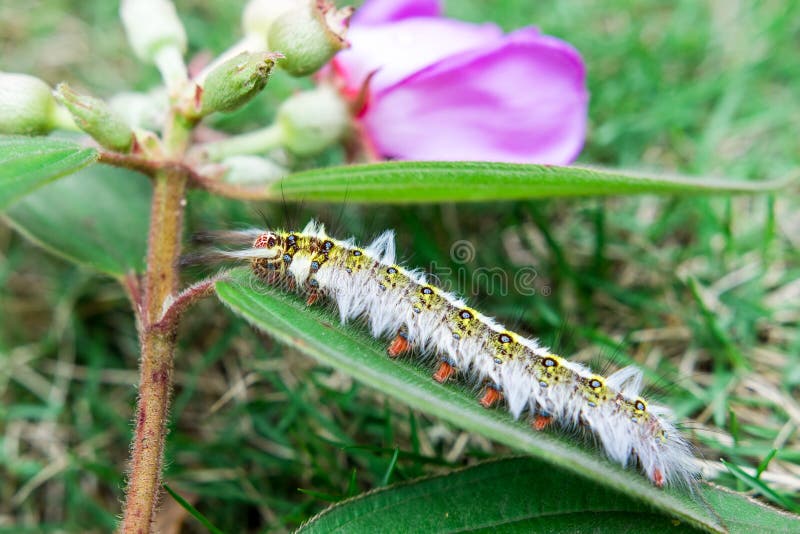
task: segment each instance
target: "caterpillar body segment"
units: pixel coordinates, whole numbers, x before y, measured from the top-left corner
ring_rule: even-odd
[[[249,260],[254,274],[266,284],[280,283],[306,295],[310,305],[322,297],[335,301],[342,323],[363,318],[373,337],[391,339],[386,352],[392,358],[410,352],[434,358],[439,362],[432,378],[442,383],[455,375],[486,386],[480,403],[488,408],[503,400],[515,419],[527,414],[534,430],[543,430],[551,425],[572,429],[583,429],[594,436],[610,459],[624,466],[638,466],[655,485],[676,484],[690,485],[696,474],[690,446],[674,427],[669,410],[646,402],[641,396],[642,373],[634,367],[626,367],[607,377],[600,376],[587,367],[552,353],[536,341],[509,330],[493,319],[468,306],[464,300],[433,285],[422,272],[408,269],[396,263],[393,232],[386,232],[362,249],[352,240],[340,241],[327,235],[323,226],[312,221],[300,232],[266,231],[255,237],[252,247],[230,256]]]

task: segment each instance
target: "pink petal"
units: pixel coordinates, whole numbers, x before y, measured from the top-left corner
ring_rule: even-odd
[[[362,7],[357,9],[352,22],[357,25],[378,24],[396,21],[406,18],[417,17],[439,17],[442,11],[440,0],[367,0]]]
[[[351,26],[347,37],[352,46],[336,55],[334,60],[338,72],[344,77],[347,89],[356,91],[371,72],[378,70],[370,85],[372,92],[377,91],[394,84],[412,74],[445,58],[466,51],[494,46],[502,37],[502,30],[494,24],[477,25],[441,18],[410,18],[388,24]]]
[[[585,137],[588,96],[585,86],[585,70],[579,54],[568,43],[541,34],[532,29],[524,29],[508,35],[501,43],[444,59],[376,94],[363,119],[372,142],[383,155],[403,159],[440,160],[479,160],[560,164],[571,163],[580,151]]]

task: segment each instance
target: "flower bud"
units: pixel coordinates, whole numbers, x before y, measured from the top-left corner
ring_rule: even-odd
[[[245,155],[228,157],[221,162],[227,169],[223,179],[227,182],[242,185],[252,186],[257,185],[265,185],[275,181],[288,174],[288,170],[269,159],[257,156]]]
[[[204,116],[217,111],[232,111],[245,104],[256,95],[265,87],[276,61],[280,56],[276,54],[265,52],[250,53],[244,52],[226,61],[210,72],[205,80],[199,102],[199,116]]]
[[[183,53],[186,49],[187,40],[184,28],[176,13],[173,3],[168,0],[122,0],[120,14],[129,42],[135,54],[143,61],[147,63],[155,63],[156,57],[163,48],[172,47]]]
[[[308,5],[310,0],[250,0],[245,7],[242,14],[242,27],[246,35],[258,35],[262,41],[260,49],[265,50],[268,48],[268,37],[270,28],[277,18],[284,13],[292,9],[300,9]]]
[[[59,83],[54,93],[56,98],[71,114],[78,127],[91,136],[101,145],[112,150],[120,152],[129,152],[133,138],[133,133],[130,127],[102,100],[75,92],[65,83]]]
[[[321,86],[313,90],[296,94],[285,101],[278,109],[276,123],[281,130],[282,143],[290,151],[301,156],[313,155],[323,150],[341,138],[348,126],[350,121],[347,105],[333,88],[328,86]]]
[[[54,121],[57,105],[51,93],[50,87],[40,79],[24,74],[6,73],[0,72],[0,133],[7,134],[40,134],[47,133],[55,127]]]
[[[268,37],[269,49],[283,53],[286,59],[279,65],[293,76],[304,76],[314,73],[330,60],[336,53],[348,45],[344,38],[353,8],[349,7],[338,9],[327,0],[306,0],[302,5],[285,12],[276,19],[269,29]]]

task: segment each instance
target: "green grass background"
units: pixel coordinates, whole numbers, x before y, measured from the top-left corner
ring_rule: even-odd
[[[329,223],[337,235],[368,239],[388,226],[398,231],[398,247],[410,265],[464,270],[467,280],[479,267],[496,267],[513,274],[527,264],[536,268],[536,295],[502,294],[495,286],[460,287],[482,310],[554,344],[559,352],[587,361],[638,364],[647,370],[652,395],[675,409],[706,460],[724,459],[754,469],[776,450],[762,477],[773,489],[797,503],[800,477],[799,401],[800,369],[800,205],[796,189],[776,197],[592,199],[417,207],[273,205],[233,202],[195,193],[190,197],[187,231],[262,225],[263,221],[297,227],[313,215]],[[290,530],[331,502],[365,490],[506,453],[503,448],[420,415],[256,333],[213,300],[196,307],[182,328],[166,458],[166,482],[224,531]],[[493,20],[508,30],[530,24],[575,44],[587,62],[591,96],[589,137],[580,162],[646,170],[759,179],[782,176],[798,166],[800,4],[743,0],[739,2],[579,1],[553,2],[460,0],[447,2],[448,15],[471,21]],[[49,256],[0,225],[0,530],[104,531],[113,528],[119,512],[134,404],[138,348],[134,322],[123,292],[114,282]],[[0,69],[35,74],[53,84],[62,80],[103,97],[127,88],[146,89],[158,82],[156,70],[141,65],[129,54],[113,2],[42,0],[30,6],[9,2],[0,5]],[[239,1],[176,1],[189,35],[191,53],[219,52],[238,38]],[[264,94],[240,112],[215,119],[214,126],[230,131],[251,129],[268,122],[275,104],[303,84],[277,74]],[[475,245],[475,259],[465,264],[454,263],[449,250],[460,239]],[[167,496],[160,515],[165,525],[177,525],[183,510]],[[737,489],[749,489],[723,469],[708,476]],[[341,152],[333,150],[305,166],[341,161]],[[200,525],[187,518],[184,532],[202,532]]]

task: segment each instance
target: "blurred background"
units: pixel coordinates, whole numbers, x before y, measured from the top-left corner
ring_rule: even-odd
[[[484,311],[555,346],[559,353],[612,368],[632,361],[646,369],[651,395],[674,408],[709,467],[706,477],[736,489],[746,490],[718,461],[721,457],[745,468],[755,468],[776,450],[761,479],[797,504],[800,490],[800,328],[800,202],[795,189],[778,197],[694,198],[650,197],[534,201],[496,204],[380,207],[246,203],[191,193],[186,232],[263,225],[263,219],[294,228],[314,216],[330,224],[335,235],[366,241],[387,227],[397,230],[399,251],[409,265],[472,269],[495,266],[512,273],[526,265],[536,269],[535,296],[453,285]],[[212,299],[192,310],[181,331],[166,457],[166,482],[224,531],[284,531],[294,528],[330,503],[378,486],[446,470],[510,451],[419,414],[256,333]],[[447,16],[475,22],[494,21],[507,30],[533,25],[578,47],[587,65],[591,102],[588,140],[579,164],[757,180],[785,176],[800,163],[797,127],[800,122],[800,3],[773,1],[606,1],[452,0],[446,3]],[[54,257],[0,223],[0,529],[11,531],[109,531],[118,521],[136,395],[138,346],[134,320],[124,293],[114,281]],[[77,89],[107,98],[122,90],[147,90],[160,82],[155,69],[141,65],[130,53],[117,15],[118,3],[98,0],[0,2],[0,70],[34,74],[51,84],[66,80]],[[190,57],[213,57],[238,39],[242,1],[175,0],[189,36]],[[309,80],[294,80],[278,72],[262,95],[239,112],[213,118],[213,127],[236,133],[268,124],[277,104]],[[166,496],[158,519],[165,532],[202,532],[202,527]],[[449,254],[459,239],[474,245],[474,259],[463,264]],[[302,164],[312,166],[344,161],[337,148]],[[187,282],[208,272],[197,268],[186,275]],[[398,464],[386,475],[396,449]]]

